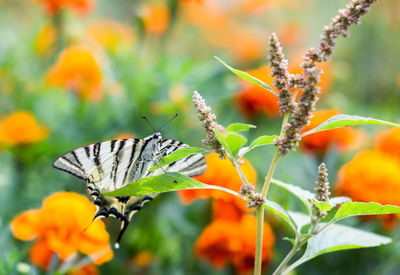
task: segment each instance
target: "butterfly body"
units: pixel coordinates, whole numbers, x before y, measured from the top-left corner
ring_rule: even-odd
[[[144,203],[152,200],[156,194],[150,194],[146,196],[117,197],[103,196],[102,193],[110,192],[121,188],[142,178],[161,174],[165,172],[178,172],[190,176],[194,176],[202,174],[206,168],[206,163],[204,157],[200,154],[194,154],[178,160],[163,167],[150,171],[155,166],[159,164],[163,157],[168,156],[177,149],[189,146],[179,141],[168,139],[162,139],[161,133],[157,132],[143,139],[124,139],[101,142],[81,147],[64,154],[53,163],[53,167],[60,170],[68,173],[86,182],[89,195],[94,201],[96,208],[95,219],[111,216],[121,220],[121,231],[118,237],[116,245],[117,246],[121,237],[134,213],[140,210]]]

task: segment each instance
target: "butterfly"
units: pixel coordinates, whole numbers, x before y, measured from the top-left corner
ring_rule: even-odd
[[[163,139],[159,131],[143,139],[123,139],[100,142],[81,147],[64,154],[53,163],[53,167],[70,174],[77,178],[86,182],[86,186],[89,196],[93,199],[96,210],[93,221],[101,218],[112,217],[119,219],[121,222],[121,228],[114,247],[118,248],[121,238],[127,227],[133,215],[142,208],[143,204],[153,199],[156,194],[151,194],[144,196],[127,196],[119,197],[103,196],[102,193],[111,192],[143,178],[158,175],[167,172],[177,172],[191,177],[199,175],[205,172],[206,168],[206,162],[204,156],[198,153],[185,157],[161,167],[160,163],[164,157],[169,155],[178,149],[189,146],[179,141],[170,139]],[[155,166],[160,167],[151,170]]]

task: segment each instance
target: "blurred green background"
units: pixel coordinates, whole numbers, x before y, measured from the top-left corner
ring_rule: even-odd
[[[15,111],[24,110],[33,113],[39,124],[47,126],[50,133],[46,139],[31,144],[0,147],[0,274],[18,274],[17,262],[27,262],[28,243],[14,239],[9,228],[9,223],[15,215],[25,210],[39,207],[46,196],[62,190],[86,193],[84,183],[51,167],[51,163],[61,154],[86,144],[115,138],[123,132],[141,138],[150,135],[153,131],[139,116],[146,115],[155,127],[159,129],[175,112],[181,115],[162,131],[164,137],[180,140],[193,146],[201,146],[202,128],[191,105],[191,93],[197,89],[213,109],[220,124],[225,125],[235,122],[254,123],[258,128],[248,133],[248,139],[278,133],[281,122],[279,118],[260,115],[250,117],[243,114],[234,99],[243,84],[213,57],[218,56],[235,68],[251,70],[267,64],[266,55],[268,37],[273,31],[278,34],[290,63],[296,63],[308,48],[317,45],[322,27],[328,24],[338,9],[346,5],[346,1],[307,0],[303,1],[253,0],[159,1],[170,16],[160,31],[152,31],[147,20],[153,20],[155,25],[163,25],[160,15],[147,19],[146,12],[150,1],[104,0],[95,1],[93,7],[83,14],[67,8],[57,15],[45,13],[43,1],[4,0],[0,4],[0,120]],[[359,26],[352,27],[350,39],[339,39],[330,66],[329,77],[333,80],[318,105],[318,109],[334,108],[344,113],[368,116],[400,123],[400,31],[400,3],[395,0],[385,0],[375,5]],[[136,215],[113,259],[99,268],[101,274],[233,274],[231,266],[221,270],[214,269],[210,264],[195,258],[192,251],[196,239],[211,219],[209,200],[200,200],[184,206],[174,192],[161,195]],[[384,247],[327,254],[298,267],[297,274],[398,274],[400,269],[399,230],[383,231],[378,221],[365,223],[354,218],[346,223],[394,237],[394,242]],[[77,43],[91,46],[99,59],[101,75],[100,100],[86,98],[77,90],[49,83],[48,76],[63,49]],[[317,167],[322,159],[327,162],[331,183],[335,183],[337,170],[358,151],[339,153],[334,148],[321,157],[294,151],[279,162],[275,178],[311,189],[317,176]],[[287,253],[290,244],[281,240],[289,232],[276,218],[268,215],[268,220],[276,236],[273,258],[265,274],[270,273]],[[122,25],[125,30],[107,42],[98,41],[88,28],[101,19],[113,20]],[[258,173],[258,181],[262,182],[274,148],[268,147],[249,153],[248,158]],[[292,197],[273,188],[270,198],[292,209],[298,207]],[[135,264],[134,256],[143,251],[154,253],[154,260],[143,268]],[[43,27],[50,23],[60,34],[52,41],[43,34]],[[118,222],[109,218],[106,223],[113,242],[118,230]],[[371,147],[373,135],[382,128],[366,128],[365,147]],[[41,270],[32,268],[35,275]]]

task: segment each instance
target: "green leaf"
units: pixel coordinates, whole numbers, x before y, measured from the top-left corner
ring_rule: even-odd
[[[331,208],[335,208],[337,205],[342,204],[346,202],[348,202],[352,200],[348,197],[342,196],[339,197],[334,197],[329,199],[329,203],[331,206]]]
[[[382,205],[378,203],[374,202],[364,203],[366,202],[345,202],[338,210],[334,218],[335,220],[339,220],[347,217],[363,215],[367,215],[390,214],[395,214],[400,213],[400,207],[392,205]]]
[[[296,243],[295,239],[287,237],[283,237],[282,240],[289,241],[291,243],[292,243],[293,246],[297,244]]]
[[[162,167],[168,164],[193,154],[210,152],[210,150],[202,148],[194,147],[185,147],[176,150],[168,156],[164,157],[160,162],[158,166],[158,164],[151,168],[149,171],[152,171],[160,168],[160,166]]]
[[[240,149],[247,141],[247,139],[241,135],[237,133],[233,132],[228,132],[228,133],[224,135],[224,134],[217,130],[214,131],[214,132],[218,140],[224,147],[232,157],[236,157]]]
[[[273,144],[273,141],[277,138],[279,138],[280,137],[276,135],[270,136],[265,135],[257,138],[250,144],[249,149],[250,150],[256,147],[266,145]]]
[[[243,147],[239,154],[241,155],[239,156],[243,156],[250,151],[257,147],[266,145],[273,144],[273,141],[280,136],[268,136],[264,135],[266,136],[261,136],[257,138],[247,147]]]
[[[308,240],[306,250],[304,254],[295,264],[293,268],[315,257],[326,253],[343,250],[358,248],[373,247],[387,244],[391,242],[390,238],[373,233],[342,225],[333,224],[329,226],[321,232]]]
[[[264,207],[266,208],[283,219],[293,230],[295,233],[296,229],[296,225],[295,223],[289,215],[287,211],[284,209],[278,204],[272,201],[268,200],[265,201]]]
[[[255,147],[262,146],[266,145],[273,144],[273,141],[277,138],[279,138],[280,137],[275,135],[271,136],[268,136],[264,135],[266,136],[261,136],[255,139],[250,145],[248,151],[249,151],[255,148]]]
[[[234,124],[230,124],[226,129],[226,131],[231,132],[238,132],[247,131],[251,128],[256,128],[256,126],[251,124],[237,123],[232,123]]]
[[[310,203],[308,203],[314,199],[314,194],[297,186],[279,181],[275,179],[272,179],[271,182],[272,183],[286,190],[291,193],[299,199],[306,206],[308,211],[310,211]]]
[[[310,216],[300,212],[289,211],[289,214],[292,219],[295,223],[297,228],[297,230],[300,234],[302,228],[306,225],[311,223],[311,221]]]
[[[315,128],[302,134],[301,136],[305,136],[314,133],[326,130],[342,127],[361,125],[383,125],[387,126],[400,127],[400,125],[394,123],[376,119],[354,115],[339,114],[334,116],[330,118],[326,121]]]
[[[323,213],[331,210],[332,206],[331,204],[323,201],[319,201],[315,199],[312,201],[313,205],[314,205],[318,208],[321,213]]]
[[[114,191],[101,194],[108,196],[140,196],[159,193],[166,192],[189,189],[214,189],[224,191],[239,197],[247,201],[245,197],[229,189],[223,188],[223,187],[205,184],[182,174],[174,172],[168,172],[161,175],[153,176],[140,179],[126,186]]]
[[[271,87],[262,81],[256,78],[245,72],[234,68],[228,65],[223,61],[217,57],[214,57],[220,62],[227,68],[235,74],[241,78],[245,80],[249,81],[258,85],[266,89],[271,92],[277,96],[278,94],[278,93],[274,91]]]

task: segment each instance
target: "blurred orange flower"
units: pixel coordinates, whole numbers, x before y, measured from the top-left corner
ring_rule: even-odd
[[[102,97],[101,88],[102,90],[102,75],[99,62],[94,50],[86,45],[74,45],[64,50],[59,57],[57,61],[50,70],[47,75],[47,80],[49,84],[58,86],[70,89],[74,91],[83,99],[89,99],[95,101],[100,100]]]
[[[167,29],[169,25],[170,18],[170,14],[168,6],[165,2],[154,2],[152,3],[145,3],[141,6],[140,15],[143,21],[144,27],[147,33],[154,35],[162,35]]]
[[[252,271],[254,263],[254,257],[256,242],[256,218],[250,215],[244,215],[240,221],[215,220],[208,226],[204,230],[197,240],[195,246],[195,252],[196,256],[208,260],[215,268],[223,268],[230,262],[232,262],[237,272],[241,274],[246,274]],[[262,262],[264,266],[271,258],[274,235],[268,223],[264,223],[263,233]]]
[[[131,47],[134,42],[134,38],[133,31],[129,26],[113,20],[107,19],[103,19],[92,23],[88,25],[86,32],[90,40],[95,43],[100,45],[105,48],[111,52],[115,52],[119,48],[127,48]]]
[[[260,86],[249,82],[240,80],[241,81],[242,89],[236,94],[235,99],[236,104],[241,111],[246,115],[251,118],[252,118],[259,114],[263,114],[271,118],[278,116],[279,112],[278,97],[274,94]],[[272,71],[269,67],[263,66],[264,67],[248,72],[248,73],[253,76],[261,80],[272,87],[273,83],[273,77],[270,75]]]
[[[338,128],[319,132],[308,135],[302,138],[300,144],[301,148],[307,152],[318,154],[324,154],[332,145],[336,146],[339,151],[345,151],[349,150],[354,149],[361,145],[362,141],[365,136],[364,132],[352,128],[346,127],[341,127],[343,128]],[[330,109],[326,110],[321,110],[313,112],[313,116],[310,121],[309,125],[305,126],[301,133],[308,131],[318,126],[330,118],[336,115],[340,114],[337,110]]]
[[[338,175],[338,179],[335,188],[337,194],[351,197],[353,200],[367,202],[373,201],[383,204],[390,204],[400,206],[400,163],[397,158],[378,150],[366,150],[358,154],[349,162],[340,169]],[[394,219],[389,216],[385,215],[384,221],[392,222]],[[390,226],[392,224],[386,224],[386,226]]]
[[[154,258],[155,258],[153,253],[149,251],[143,251],[141,252],[140,252],[134,256],[133,261],[137,266],[142,267],[146,267],[150,265],[153,262]]]
[[[37,0],[40,2],[44,5],[46,13],[50,15],[54,15],[60,12],[61,10],[66,9],[71,9],[81,14],[85,14],[89,12],[93,9],[94,4],[94,0]]]
[[[229,52],[233,59],[239,62],[248,64],[252,62],[257,61],[264,57],[265,53],[265,38],[256,31],[235,26],[230,26],[234,31],[227,29],[223,29],[219,31],[215,32],[214,37],[208,36],[216,45],[220,47]],[[247,41],[243,44],[242,41]]]
[[[116,139],[132,139],[136,137],[134,135],[130,133],[122,132],[123,133],[119,133],[115,138]]]
[[[23,145],[41,141],[45,139],[49,134],[48,128],[38,124],[34,115],[29,112],[25,111],[15,111],[2,119],[0,122],[0,144],[13,145]]]
[[[213,219],[215,220],[220,219],[232,221],[240,221],[244,214],[250,210],[249,208],[244,208],[244,203],[239,201],[235,201],[236,203],[231,202],[233,201],[228,201],[221,199],[214,199],[212,202]]]
[[[53,50],[52,49],[56,41],[57,37],[57,31],[53,24],[50,23],[50,22],[46,22],[40,29],[35,39],[34,46],[35,52],[39,54],[46,54]]]
[[[42,208],[26,211],[15,217],[10,226],[13,234],[16,238],[24,241],[37,240],[30,250],[30,258],[32,262],[46,270],[54,253],[63,261],[79,252],[90,256],[94,263],[99,264],[110,260],[113,256],[113,252],[110,247],[109,242],[109,236],[102,221],[98,220],[92,223],[95,212],[93,204],[84,196],[76,193],[68,192],[60,192],[51,195],[44,200]]]
[[[239,193],[242,182],[235,168],[228,159],[221,160],[216,152],[206,156],[207,168],[206,172],[203,174],[193,178],[206,184],[215,185],[227,188]],[[222,191],[214,190],[195,189],[191,190],[183,190],[178,192],[181,198],[184,203],[190,203],[198,198],[203,199],[211,197],[218,201],[214,204],[214,210],[217,210],[215,215],[219,217],[224,215],[219,209],[218,206],[224,204],[225,206],[229,204],[234,204],[232,211],[225,212],[225,218],[228,219],[236,219],[237,215],[237,210],[248,211],[247,203],[242,199]],[[257,175],[255,170],[247,160],[244,160],[244,163],[240,167],[250,183],[254,184],[256,180]],[[232,217],[229,216],[231,212]]]
[[[98,275],[99,273],[99,271],[96,266],[95,266],[91,264],[88,264],[78,269],[73,269],[67,272],[66,274],[69,275]]]
[[[278,97],[273,94],[262,87],[244,80],[240,80],[242,87],[235,96],[235,102],[239,109],[248,117],[253,118],[259,114],[263,114],[271,118],[277,117],[279,113]],[[259,79],[273,88],[273,83],[274,79],[271,75],[272,69],[266,65],[254,70],[248,71],[249,74]],[[332,80],[329,63],[325,63],[319,67],[325,72],[321,76],[321,80],[318,85],[323,93],[329,90],[331,86]],[[302,68],[298,65],[288,67],[289,72],[295,74],[301,74]],[[301,64],[300,59],[292,64]],[[302,91],[299,90],[297,97],[301,95]]]
[[[388,129],[383,131],[379,133],[378,134],[375,139],[375,145],[377,149],[388,154],[393,156],[400,160],[400,129],[398,128],[391,128],[393,129]]]

